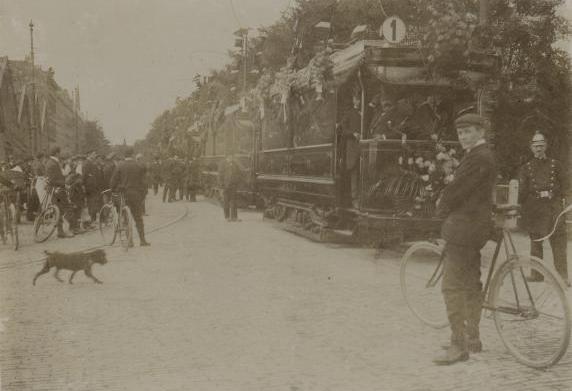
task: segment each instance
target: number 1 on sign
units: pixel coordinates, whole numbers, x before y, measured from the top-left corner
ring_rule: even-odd
[[[406,26],[404,22],[400,18],[396,16],[391,16],[384,21],[381,30],[381,34],[387,42],[393,43],[397,43],[401,41],[405,38],[406,32]]]

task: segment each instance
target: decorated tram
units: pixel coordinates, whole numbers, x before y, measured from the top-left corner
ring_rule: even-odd
[[[487,115],[487,97],[494,86],[488,78],[497,66],[497,57],[481,53],[471,53],[465,69],[459,71],[456,78],[437,77],[428,71],[417,40],[404,40],[398,44],[377,39],[358,41],[336,51],[325,48],[303,69],[295,71],[287,67],[275,75],[264,75],[251,95],[250,108],[228,108],[207,145],[204,161],[205,182],[214,183],[216,162],[229,153],[236,154],[246,168],[242,191],[253,202],[263,206],[265,216],[283,224],[286,228],[319,240],[352,241],[378,246],[421,237],[435,236],[441,225],[435,214],[435,205],[441,190],[451,179],[462,153],[457,144],[453,122],[458,115],[469,111]]]

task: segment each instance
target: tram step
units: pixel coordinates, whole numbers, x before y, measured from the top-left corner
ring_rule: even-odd
[[[352,230],[347,230],[331,229],[330,232],[336,235],[348,237],[352,237],[354,233]]]

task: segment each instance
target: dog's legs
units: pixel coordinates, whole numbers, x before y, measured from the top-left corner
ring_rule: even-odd
[[[72,280],[73,280],[74,277],[77,272],[77,270],[76,270],[72,272],[69,279],[69,284],[73,284]]]
[[[35,276],[33,280],[34,287],[37,279],[40,275],[48,273],[50,269],[47,263],[45,263],[43,269],[35,275]]]
[[[89,268],[84,269],[84,272],[86,276],[92,279],[95,283],[102,284],[102,281],[101,281],[94,276],[93,275],[91,271],[91,267],[87,267]]]
[[[54,276],[58,281],[63,283],[64,281],[59,277],[59,273],[60,269],[56,267],[56,269],[54,273]]]

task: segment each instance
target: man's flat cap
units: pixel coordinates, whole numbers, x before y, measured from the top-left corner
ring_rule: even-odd
[[[455,120],[455,126],[457,127],[474,126],[478,126],[482,128],[487,128],[487,120],[483,117],[477,114],[469,113],[462,115]]]

